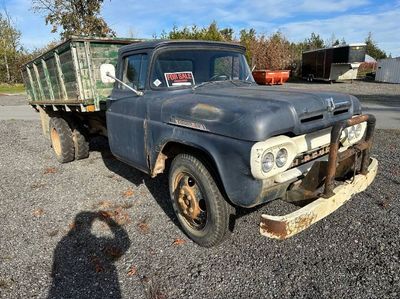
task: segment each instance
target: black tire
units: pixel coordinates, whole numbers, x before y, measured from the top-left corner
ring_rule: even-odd
[[[75,158],[75,149],[73,140],[72,135],[72,131],[69,125],[66,120],[60,117],[51,117],[49,127],[51,143],[57,159],[61,163],[65,163],[73,161]]]
[[[200,160],[193,156],[188,154],[179,154],[172,162],[169,174],[169,185],[170,195],[175,213],[185,233],[195,242],[201,246],[206,247],[211,247],[219,244],[224,240],[229,231],[229,220],[234,208],[225,200],[212,176],[205,166]],[[184,213],[190,211],[184,209],[189,207],[182,203],[182,197],[186,200],[191,197],[186,195],[180,195],[183,189],[190,194],[196,194],[193,200],[198,200],[199,212],[198,216],[193,218]],[[186,179],[186,174],[188,177],[188,184],[181,185],[181,181]],[[192,178],[192,183],[189,182]]]
[[[84,159],[89,157],[89,142],[87,136],[87,134],[81,128],[77,127],[75,127],[72,132],[72,136],[74,144],[75,152],[75,159],[77,160]]]

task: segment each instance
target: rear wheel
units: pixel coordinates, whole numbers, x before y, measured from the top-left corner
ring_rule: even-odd
[[[61,163],[65,163],[73,161],[75,157],[75,151],[71,128],[69,126],[66,120],[60,117],[51,117],[49,127],[51,143],[57,159]]]
[[[223,241],[229,230],[229,219],[232,212],[232,208],[222,195],[212,176],[202,162],[193,156],[186,154],[179,154],[173,161],[170,169],[169,178],[169,186],[172,203],[174,210],[181,225],[186,234],[194,241],[201,246],[210,247],[217,245]]]
[[[75,127],[72,132],[72,136],[74,144],[75,154],[75,159],[77,160],[84,159],[89,157],[89,142],[86,134],[83,129],[79,128],[80,127]]]

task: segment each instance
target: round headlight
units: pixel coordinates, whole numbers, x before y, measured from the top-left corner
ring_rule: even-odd
[[[355,134],[355,129],[352,125],[352,127],[349,127],[348,130],[348,140],[350,140],[354,139],[356,135]]]
[[[282,167],[286,164],[288,157],[288,153],[286,149],[284,148],[283,148],[279,150],[276,156],[276,164],[278,167]]]
[[[361,124],[357,124],[355,127],[355,137],[358,138],[361,136],[362,132],[362,126]]]
[[[267,172],[268,172],[273,168],[274,164],[274,155],[270,152],[268,152],[264,154],[262,158],[262,171],[266,173]]]

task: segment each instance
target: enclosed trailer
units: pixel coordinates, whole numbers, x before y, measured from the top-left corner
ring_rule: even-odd
[[[400,57],[396,57],[398,58],[393,58],[383,59],[379,60],[378,63],[376,73],[375,80],[380,82],[395,83],[400,83]]]
[[[366,53],[366,44],[350,44],[348,45],[344,45],[314,50],[306,51],[302,53],[302,77],[308,81],[319,80],[331,81],[352,80],[357,78],[358,69],[361,63],[364,62]]]
[[[141,41],[143,40],[119,38],[93,38],[73,37],[65,41],[23,66],[22,73],[30,104],[34,106],[45,105],[52,105],[54,110],[60,109],[77,111],[82,112],[89,112],[100,111],[107,98],[111,92],[113,85],[112,83],[105,84],[101,82],[100,71],[100,65],[107,63],[117,65],[118,51],[121,46]]]

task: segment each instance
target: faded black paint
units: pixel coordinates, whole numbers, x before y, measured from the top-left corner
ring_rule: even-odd
[[[263,87],[238,81],[223,81],[202,86],[196,89],[187,88],[178,90],[158,89],[151,89],[147,79],[144,95],[139,97],[130,91],[124,91],[114,88],[111,98],[108,102],[107,119],[108,132],[111,150],[116,157],[129,164],[150,174],[159,153],[168,142],[176,142],[191,146],[205,152],[213,159],[227,195],[232,202],[241,206],[250,207],[275,198],[282,195],[283,188],[276,188],[279,192],[268,193],[263,186],[263,181],[252,178],[250,167],[250,151],[253,144],[279,134],[299,135],[332,126],[335,122],[347,119],[353,115],[362,113],[358,99],[352,96],[338,93],[308,92],[297,90],[278,90],[273,87]],[[150,60],[148,73],[149,75],[155,55],[167,47],[203,48],[232,50],[244,53],[244,48],[236,45],[211,42],[183,42],[159,42],[141,43],[124,47],[120,51],[119,66],[123,55],[137,53],[148,53]],[[206,130],[198,130],[179,126],[173,123],[174,118],[195,122],[204,126]],[[337,115],[328,111],[328,103],[330,98],[340,109],[348,111]],[[122,69],[117,69],[117,76],[121,77]]]

